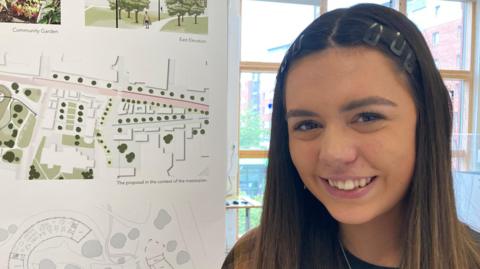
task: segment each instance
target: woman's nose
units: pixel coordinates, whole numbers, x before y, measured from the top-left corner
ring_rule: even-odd
[[[320,138],[319,151],[319,160],[322,164],[330,167],[341,168],[355,162],[358,156],[357,145],[357,141],[348,132],[348,131],[341,128],[326,128],[323,134]]]

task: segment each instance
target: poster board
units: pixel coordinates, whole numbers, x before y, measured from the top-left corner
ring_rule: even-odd
[[[224,199],[226,164],[225,114],[227,75],[227,1],[207,0],[178,1],[174,0],[61,0],[33,1],[7,0],[0,11],[0,173],[2,178],[0,212],[0,268],[77,269],[95,269],[218,268],[224,253]]]

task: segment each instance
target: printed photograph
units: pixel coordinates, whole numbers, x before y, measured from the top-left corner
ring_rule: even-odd
[[[0,0],[0,23],[18,23],[41,24],[61,24],[61,0]]]
[[[200,34],[208,34],[208,23],[207,0],[86,0],[85,5],[85,26],[114,28],[131,29],[140,29],[154,31]]]

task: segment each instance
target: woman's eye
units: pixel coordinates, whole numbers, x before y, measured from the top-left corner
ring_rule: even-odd
[[[297,131],[307,131],[315,129],[321,127],[317,122],[313,121],[303,121],[298,123],[294,126],[294,130]]]
[[[365,113],[360,113],[356,119],[355,122],[366,123],[373,122],[379,120],[384,119],[384,116],[380,114],[372,112],[363,112]]]

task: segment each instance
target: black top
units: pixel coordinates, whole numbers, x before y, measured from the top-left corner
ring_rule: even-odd
[[[240,239],[235,246],[230,252],[224,262],[222,269],[238,269],[252,268],[251,264],[252,260],[252,253],[254,246],[255,229],[253,229],[245,236]],[[345,252],[349,262],[352,269],[398,269],[393,267],[384,267],[371,264],[356,257],[345,249]],[[471,231],[476,241],[480,243],[480,233],[472,230]]]
[[[350,264],[352,268],[353,269],[396,269],[398,268],[388,267],[384,267],[371,264],[364,261],[358,258],[345,249],[345,252]],[[473,230],[471,230],[473,236],[477,242],[480,242],[480,233],[477,232]]]
[[[397,268],[389,267],[384,267],[371,264],[361,260],[346,250],[345,250],[348,260],[352,268],[353,269],[395,269]]]

